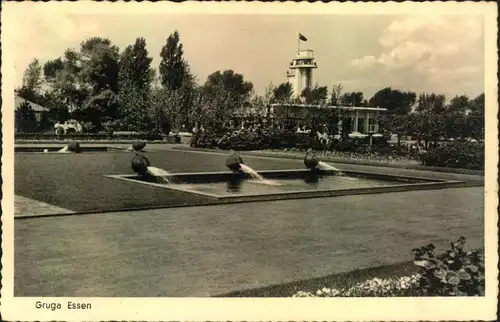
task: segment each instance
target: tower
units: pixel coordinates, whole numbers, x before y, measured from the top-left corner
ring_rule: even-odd
[[[299,97],[304,89],[312,86],[313,76],[313,69],[318,68],[314,58],[314,50],[298,50],[296,54],[296,58],[292,59],[287,74],[288,81],[292,84],[293,91],[295,97]]]

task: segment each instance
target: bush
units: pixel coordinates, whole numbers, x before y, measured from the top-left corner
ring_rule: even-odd
[[[484,144],[467,142],[456,142],[431,148],[425,153],[421,155],[421,163],[426,166],[432,166],[456,168],[461,168],[477,170],[484,170]]]
[[[332,145],[332,150],[338,151],[341,152],[356,152],[362,145],[362,139],[354,138],[345,138],[344,140],[340,141],[337,142]]]
[[[217,137],[215,133],[210,131],[199,131],[192,136],[191,141],[191,147],[209,148],[213,148],[217,146]]]
[[[232,131],[217,135],[216,133],[208,131],[199,132],[194,135],[191,140],[191,147],[211,148],[230,149],[241,151],[260,150],[274,148],[291,148],[295,147],[298,139],[294,134],[295,133],[286,130],[274,129],[271,128],[267,129],[258,129],[254,130],[244,129],[236,131]]]
[[[434,254],[435,247],[431,244],[419,248],[413,249],[415,259],[414,263],[419,267],[419,290],[423,296],[484,296],[485,285],[484,272],[484,253],[480,250],[466,252],[464,249],[465,238],[461,237],[456,242],[452,242],[449,250],[443,254],[438,256]]]

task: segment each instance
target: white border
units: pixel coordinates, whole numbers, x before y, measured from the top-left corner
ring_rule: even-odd
[[[42,3],[24,2],[20,3],[14,2],[3,3],[2,18],[2,78],[3,83],[2,94],[3,104],[2,108],[3,154],[2,158],[3,198],[2,202],[3,214],[1,313],[4,320],[165,320],[213,320],[359,320],[490,320],[496,317],[497,279],[497,223],[498,219],[497,208],[497,165],[498,161],[497,116],[497,31],[496,22],[497,4],[493,2],[485,3],[476,2],[462,3],[447,2],[421,3],[313,3],[204,3],[194,2],[178,4],[174,3],[94,3],[83,1],[78,3],[56,2]],[[13,240],[13,196],[13,161],[13,106],[14,74],[13,65],[15,53],[11,44],[16,36],[16,31],[10,28],[11,22],[26,10],[37,10],[50,11],[53,15],[66,13],[83,14],[89,13],[114,14],[182,13],[205,14],[213,13],[224,14],[290,14],[294,13],[309,14],[473,14],[485,15],[485,49],[486,137],[485,214],[486,271],[487,286],[485,298],[383,299],[254,299],[176,298],[86,298],[81,300],[92,303],[92,311],[75,311],[61,310],[57,311],[35,310],[34,303],[41,298],[13,298],[14,249]],[[44,301],[67,302],[62,298],[43,298]]]

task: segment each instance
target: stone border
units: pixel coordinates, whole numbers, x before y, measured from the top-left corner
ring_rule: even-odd
[[[346,161],[348,160],[331,157],[323,157],[321,160],[341,164],[348,164],[369,166],[373,166],[404,169],[428,171],[469,175],[473,175],[484,176],[484,170],[474,170],[458,168],[454,168],[434,167],[418,165],[386,163],[375,161],[353,160]],[[269,157],[287,159],[297,159],[302,160],[303,156],[290,155],[285,152],[248,151],[236,151],[242,155]],[[185,147],[178,147],[176,146],[171,148],[172,150],[187,151],[195,151],[225,154],[231,152],[228,150],[203,148]]]
[[[436,179],[402,176],[375,174],[366,172],[342,171],[355,176],[364,177],[375,177],[381,180],[385,179],[391,181],[406,182],[389,186],[362,188],[357,188],[334,190],[335,189],[302,190],[288,191],[276,193],[262,194],[221,195],[191,190],[175,184],[169,185],[138,180],[139,175],[130,175],[126,174],[116,175],[105,175],[105,177],[152,186],[160,188],[184,192],[211,198],[216,202],[232,203],[255,202],[283,200],[331,197],[366,194],[375,194],[395,192],[402,192],[418,190],[431,190],[461,187],[477,186],[478,184],[462,181]],[[224,176],[231,175],[231,172],[208,172],[204,173],[173,173],[172,175],[179,179],[190,176]],[[275,176],[305,174],[308,170],[299,169],[295,170],[274,171],[270,170],[266,171],[259,171],[259,174],[266,174]],[[322,174],[327,174],[327,172],[322,172]],[[415,183],[407,183],[413,181]]]

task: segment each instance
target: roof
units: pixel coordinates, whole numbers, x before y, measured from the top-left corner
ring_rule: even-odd
[[[16,110],[19,109],[20,105],[25,102],[27,102],[32,108],[35,112],[39,112],[48,111],[49,109],[40,105],[27,100],[21,97],[17,96],[15,96],[15,108]]]
[[[319,108],[338,109],[354,111],[384,111],[388,110],[386,108],[370,107],[345,106],[336,106],[332,105],[324,106],[318,105],[298,104],[271,104],[271,106],[279,106],[300,107],[310,107],[308,108],[314,107]]]

